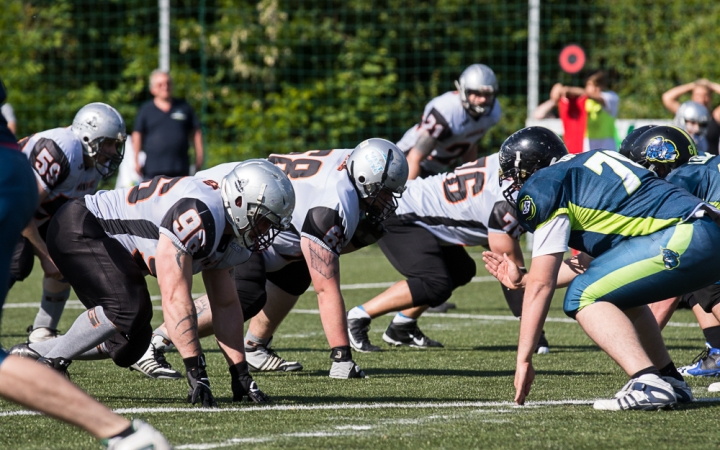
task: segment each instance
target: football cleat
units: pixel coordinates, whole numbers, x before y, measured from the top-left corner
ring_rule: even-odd
[[[59,332],[57,329],[53,329],[45,327],[40,327],[33,329],[32,324],[25,330],[29,333],[27,343],[36,343],[45,341],[59,337]]]
[[[364,372],[354,361],[350,360],[351,361],[333,361],[329,374],[330,378],[341,379],[367,378]]]
[[[183,378],[182,374],[172,368],[172,367],[167,361],[163,352],[157,349],[153,343],[151,343],[143,356],[134,364],[130,366],[130,370],[138,371],[150,378],[157,379],[170,379],[174,380]]]
[[[677,380],[676,378],[669,376],[664,376],[661,378],[672,386],[677,399],[678,403],[691,403],[694,399],[690,386],[684,381]]]
[[[37,352],[31,348],[28,343],[22,343],[11,347],[8,353],[14,355],[25,358],[29,358],[35,360],[39,360],[42,356]]]
[[[50,368],[55,370],[69,380],[70,376],[68,371],[68,367],[73,361],[59,357],[55,358],[47,358],[43,357],[39,359],[38,358],[37,362],[44,364]]]
[[[437,306],[428,308],[425,312],[438,313],[445,313],[449,310],[452,309],[456,309],[456,304],[451,302],[445,302]]]
[[[431,339],[424,335],[417,325],[417,321],[402,324],[390,323],[390,324],[381,338],[390,345],[399,346],[407,345],[414,348],[434,348],[445,347],[439,342]]]
[[[380,347],[371,344],[368,335],[369,329],[372,319],[368,318],[358,319],[353,319],[347,318],[348,328],[348,333],[351,346],[356,350],[360,352],[376,352],[381,351]]]
[[[536,349],[536,353],[541,355],[543,354],[547,354],[550,352],[549,345],[544,330],[543,330],[541,335]]]
[[[716,348],[708,347],[697,356],[690,365],[685,366],[678,369],[681,375],[695,377],[716,377],[720,376],[720,349]]]
[[[133,433],[125,437],[116,437],[102,440],[101,443],[107,450],[172,450],[172,446],[160,432],[148,424],[140,420],[134,419],[131,424]]]
[[[631,380],[615,395],[615,398],[607,400],[597,400],[592,407],[597,410],[617,411],[624,410],[645,410],[650,411],[660,409],[670,409],[677,404],[677,399],[674,388],[671,384],[656,375],[646,374]]]
[[[287,372],[299,371],[304,368],[299,362],[293,361],[286,361],[281,357],[272,349],[268,346],[256,345],[258,346],[245,346],[245,352],[250,372],[270,372],[274,371]]]
[[[720,392],[720,382],[715,382],[717,383],[713,383],[708,386],[708,391],[711,392]]]

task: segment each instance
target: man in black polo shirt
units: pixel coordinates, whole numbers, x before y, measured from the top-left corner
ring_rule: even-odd
[[[172,83],[169,73],[156,69],[150,76],[150,91],[154,99],[145,103],[140,109],[136,118],[132,135],[132,142],[135,149],[136,171],[146,180],[158,175],[174,176],[186,176],[190,174],[188,154],[190,137],[192,136],[195,149],[195,169],[200,171],[203,161],[202,135],[199,121],[192,108],[185,100],[172,98]],[[139,165],[139,150],[145,151],[147,157],[143,168]]]

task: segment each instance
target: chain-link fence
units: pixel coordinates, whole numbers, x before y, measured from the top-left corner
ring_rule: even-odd
[[[527,115],[528,67],[528,1],[449,0],[417,1],[328,0],[292,1],[171,0],[170,5],[170,63],[177,96],[185,97],[200,115],[210,164],[279,152],[351,147],[369,136],[384,137],[395,141],[418,120],[427,101],[454,88],[453,82],[467,65],[480,61],[494,69],[500,82],[503,119],[480,144],[481,152],[495,150],[508,134],[522,126]],[[117,107],[125,117],[130,132],[138,107],[149,99],[148,76],[158,65],[158,4],[137,0],[46,0],[38,1],[6,0],[0,13],[1,75],[8,87],[21,135],[70,123],[75,111],[89,101],[104,101]],[[544,100],[554,82],[582,85],[582,74],[571,75],[561,72],[557,58],[562,47],[573,42],[583,47],[587,55],[586,68],[604,68],[611,74],[612,87],[621,95],[620,117],[670,117],[660,102],[661,93],[673,86],[700,78],[720,79],[720,66],[715,60],[714,44],[719,36],[720,4],[704,1],[540,0],[539,65],[539,101]]]

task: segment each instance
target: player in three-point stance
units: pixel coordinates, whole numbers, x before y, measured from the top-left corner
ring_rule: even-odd
[[[270,248],[262,253],[263,258],[257,258],[235,267],[235,281],[244,310],[257,315],[251,320],[245,340],[245,349],[251,371],[295,371],[303,369],[300,363],[283,359],[270,347],[273,334],[299,298],[312,283],[317,294],[321,320],[331,349],[330,378],[364,378],[365,374],[353,360],[348,336],[344,301],[340,290],[339,259],[341,254],[374,242],[383,234],[380,224],[397,208],[397,198],[402,195],[407,177],[407,164],[403,154],[390,141],[374,138],[363,142],[354,149],[342,149],[270,156],[270,160],[283,170],[291,180],[297,196],[297,204],[290,229],[279,234]],[[165,325],[155,330],[153,341],[156,360],[168,346]],[[229,165],[221,165],[195,175],[213,180],[222,177]],[[209,310],[198,318],[202,336],[212,333]],[[195,305],[204,301],[201,297]]]
[[[210,304],[215,313],[213,321],[217,341],[230,366],[233,398],[240,401],[247,395],[253,402],[268,402],[267,396],[259,390],[248,373],[241,332],[237,332],[237,324],[244,322],[232,275],[232,268],[249,258],[252,251],[267,247],[278,231],[288,226],[295,202],[292,186],[287,178],[278,168],[264,160],[250,160],[232,167],[219,182],[192,177],[172,178],[158,176],[133,188],[100,192],[81,201],[68,202],[55,216],[48,230],[48,243],[51,256],[88,310],[79,316],[65,336],[39,343],[17,345],[10,352],[33,358],[62,371],[72,360],[112,358],[117,365],[128,368],[144,354],[150,343],[152,307],[144,276],[150,274],[157,277],[161,292],[163,312],[171,337],[183,359],[190,388],[187,401],[209,407],[216,404],[211,392],[197,330],[197,316],[191,295],[193,274],[202,272]]]
[[[510,179],[514,183],[505,192],[509,199],[519,190],[515,202],[521,226],[535,233],[532,264],[528,274],[521,277],[516,286],[525,289],[515,380],[517,404],[524,403],[534,379],[532,357],[555,289],[563,254],[570,246],[594,258],[586,271],[572,280],[565,295],[564,308],[567,315],[576,319],[584,330],[630,377],[630,381],[611,400],[598,400],[594,409],[612,410],[668,408],[692,400],[692,394],[668,355],[657,322],[646,305],[707,286],[720,278],[720,255],[710,250],[720,245],[720,229],[714,222],[719,210],[683,190],[661,180],[655,174],[614,151],[600,150],[570,156],[559,137],[545,128],[531,127],[520,130],[507,139],[500,150],[501,179]],[[675,152],[697,155],[693,142],[675,143]],[[672,155],[674,149],[660,148],[657,154]]]

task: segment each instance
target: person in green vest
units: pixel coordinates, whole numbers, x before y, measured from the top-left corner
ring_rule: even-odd
[[[583,151],[599,149],[606,149],[617,150],[615,120],[618,114],[619,96],[613,91],[608,89],[607,76],[603,71],[594,71],[587,77],[585,87],[565,87],[565,95],[576,96],[586,96],[585,105],[585,110],[587,117]]]

